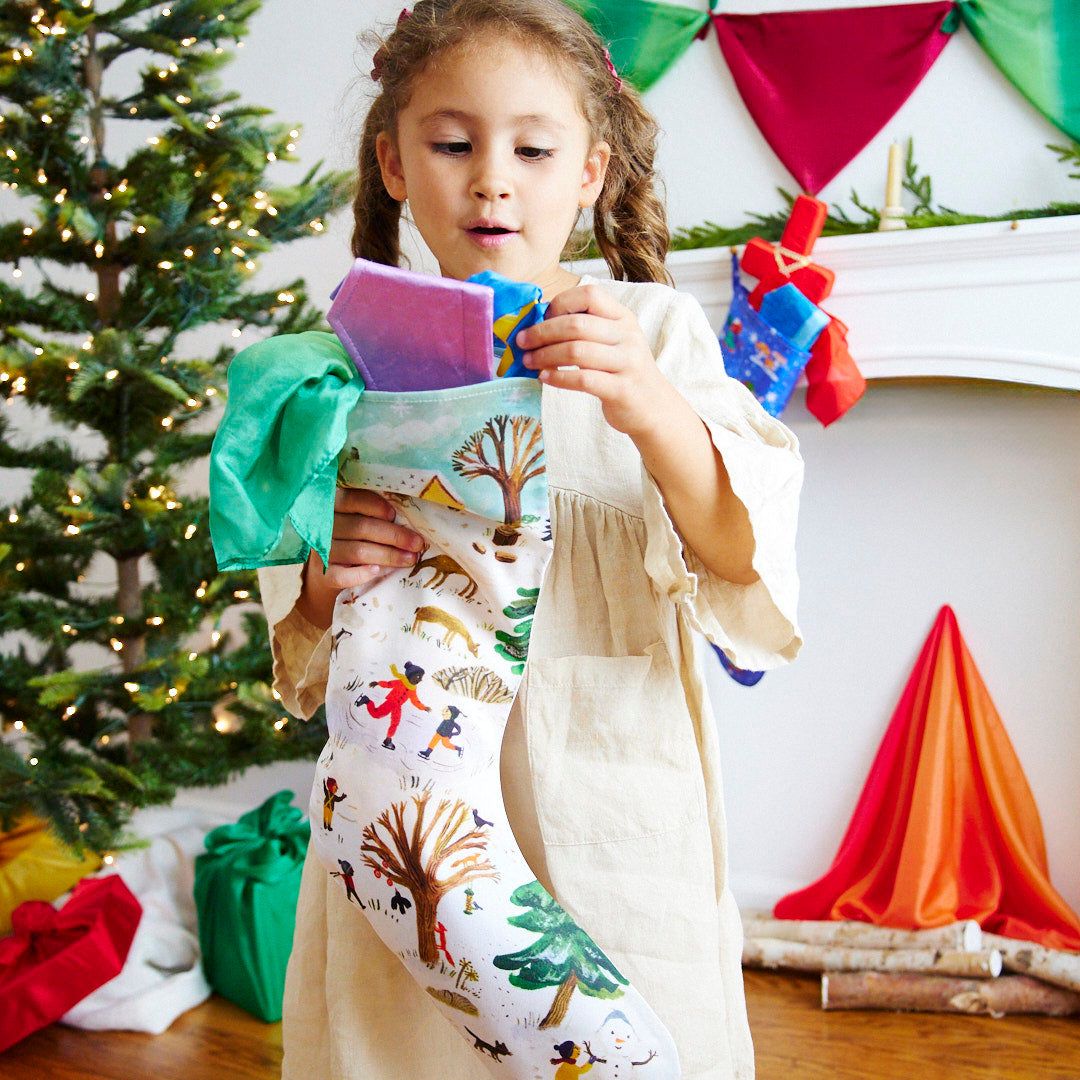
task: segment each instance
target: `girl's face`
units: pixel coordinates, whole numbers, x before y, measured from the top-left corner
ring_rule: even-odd
[[[611,150],[605,142],[593,144],[575,92],[565,82],[559,70],[540,54],[514,43],[491,40],[474,49],[453,49],[415,80],[408,105],[399,114],[396,141],[385,131],[378,136],[377,150],[386,189],[395,200],[409,200],[411,216],[445,276],[461,280],[483,270],[494,270],[512,279],[540,285],[545,299],[576,283],[576,278],[559,266],[559,258],[581,207],[591,206],[599,196]]]

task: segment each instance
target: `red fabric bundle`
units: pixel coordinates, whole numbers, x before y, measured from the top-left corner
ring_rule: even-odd
[[[142,906],[117,874],[99,878],[85,878],[76,885],[67,903],[58,911],[45,901],[27,901],[16,908],[12,916],[13,933],[0,940],[0,1052],[53,1022],[88,995],[121,972],[142,914]]]
[[[844,838],[829,870],[815,883],[778,901],[773,912],[777,918],[820,920],[852,919],[898,928],[934,927],[972,918],[988,931],[1060,949],[1080,950],[1080,919],[1050,883],[1042,828],[1036,804],[1002,722],[961,635],[952,608],[942,607],[883,739]]]
[[[859,400],[866,388],[866,382],[847,348],[846,336],[847,326],[833,316],[832,321],[823,330],[811,350],[811,357],[804,371],[808,384],[806,399],[807,408],[825,427],[837,419]]]

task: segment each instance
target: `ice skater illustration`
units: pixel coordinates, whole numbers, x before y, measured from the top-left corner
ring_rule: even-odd
[[[356,700],[356,706],[366,706],[369,713],[374,719],[389,715],[390,721],[382,745],[389,750],[396,749],[392,739],[400,723],[403,705],[409,701],[419,709],[426,712],[431,710],[418,699],[416,688],[424,674],[425,670],[410,662],[404,664],[404,674],[398,671],[395,665],[391,664],[392,680],[370,682],[370,687],[384,687],[388,692],[382,703],[376,706],[367,694],[361,694]]]
[[[444,706],[442,713],[443,718],[429,744],[425,750],[419,751],[418,755],[426,760],[430,758],[432,751],[440,745],[457,752],[459,759],[463,754],[463,747],[452,742],[452,738],[461,732],[461,725],[457,723],[457,718],[463,714],[456,706]]]

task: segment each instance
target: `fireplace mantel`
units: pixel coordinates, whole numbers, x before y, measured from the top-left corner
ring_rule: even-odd
[[[987,379],[1075,390],[1080,389],[1080,215],[822,238],[814,247],[814,258],[836,273],[835,289],[822,306],[849,326],[849,348],[865,378],[940,377]],[[712,248],[671,252],[667,261],[677,287],[696,296],[717,330],[722,324],[731,299],[730,248]],[[603,264],[589,263],[589,272],[604,274]]]

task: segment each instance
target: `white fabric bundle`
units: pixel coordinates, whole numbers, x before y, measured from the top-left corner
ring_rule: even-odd
[[[131,822],[132,831],[151,841],[148,848],[121,853],[106,873],[118,873],[143,907],[143,915],[122,972],[62,1016],[61,1023],[90,1030],[132,1030],[158,1034],[164,1032],[180,1014],[208,999],[212,991],[202,971],[193,889],[195,856],[203,851],[206,833],[228,820],[217,814],[194,808],[153,807],[139,812]]]

